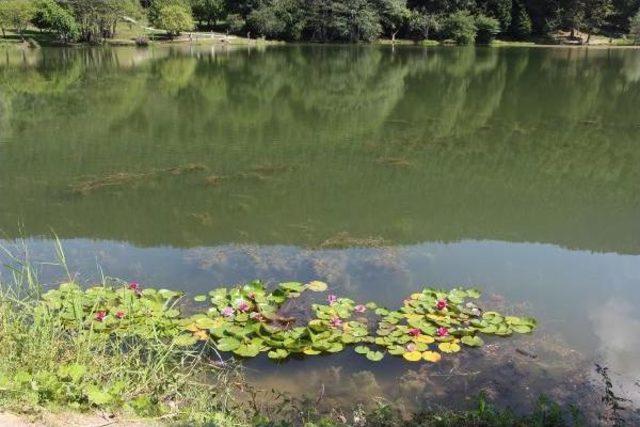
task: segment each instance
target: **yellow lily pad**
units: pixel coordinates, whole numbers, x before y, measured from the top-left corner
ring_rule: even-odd
[[[409,361],[416,362],[422,359],[422,355],[423,354],[418,351],[409,351],[411,352],[407,352],[403,353],[403,357],[407,360]]]
[[[447,353],[455,353],[461,350],[460,345],[454,342],[443,342],[438,345],[438,347],[442,352]]]
[[[420,343],[429,344],[434,343],[435,339],[432,337],[428,335],[419,335],[418,337],[414,338],[414,340],[416,343]]]
[[[437,352],[431,351],[426,351],[422,353],[422,358],[426,361],[430,362],[435,363],[439,362],[441,359],[441,354]]]

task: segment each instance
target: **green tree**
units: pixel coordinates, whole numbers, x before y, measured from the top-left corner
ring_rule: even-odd
[[[532,22],[530,17],[526,9],[522,3],[516,3],[514,6],[514,11],[512,23],[511,32],[514,37],[518,39],[526,39],[531,36],[532,30]]]
[[[476,16],[475,20],[475,24],[477,29],[477,34],[476,41],[481,44],[490,44],[495,38],[498,33],[500,33],[500,22],[496,19],[481,14]]]
[[[177,4],[163,6],[159,11],[158,18],[156,24],[159,28],[165,30],[172,37],[179,35],[181,32],[193,29],[194,23],[192,15],[189,9],[184,6]]]
[[[601,29],[606,22],[607,18],[613,13],[613,6],[610,0],[584,0],[584,17],[581,29],[582,30],[587,33],[587,38],[586,43],[589,44],[592,34],[593,33]]]
[[[79,26],[80,32],[80,37],[83,41],[94,42],[98,42],[105,38],[111,38],[116,34],[117,24],[124,16],[132,17],[136,17],[140,15],[140,3],[136,0],[66,0]]]
[[[304,19],[303,6],[299,0],[270,0],[272,1],[262,3],[259,7],[250,13],[247,19],[247,26],[249,30],[257,34],[265,36],[269,38],[275,38],[291,40],[300,40],[304,26]]]
[[[2,0],[0,3],[0,28],[2,28],[3,36],[5,35],[5,30],[9,28],[14,29],[19,34],[22,41],[24,41],[24,31],[27,27],[30,21],[34,16],[36,11],[33,2],[30,0]]]
[[[241,32],[245,28],[246,22],[240,14],[235,13],[227,15],[226,21],[227,25],[227,30],[232,33],[237,34]]]
[[[206,24],[208,28],[210,28],[217,23],[218,20],[223,19],[226,15],[226,4],[224,0],[192,0],[191,5],[193,16],[195,20]]]
[[[413,10],[409,13],[407,25],[410,37],[416,40],[428,40],[430,33],[439,31],[441,27],[441,21],[438,15],[429,13],[423,9],[421,10]]]
[[[629,27],[630,29],[629,33],[632,38],[633,38],[635,43],[640,43],[640,11],[639,11],[630,19],[630,23]]]
[[[473,16],[467,11],[458,11],[448,16],[445,21],[443,30],[446,37],[454,40],[457,44],[464,45],[472,44],[475,40],[477,31],[475,20]]]
[[[385,34],[391,35],[392,40],[394,41],[397,34],[409,17],[410,12],[406,4],[406,0],[376,0],[376,8],[379,16],[382,29]]]
[[[487,0],[482,6],[484,13],[488,16],[496,18],[499,22],[502,29],[506,29],[510,28],[512,18],[513,0]]]
[[[66,42],[76,39],[79,35],[79,27],[73,15],[66,9],[62,7],[54,0],[37,0],[35,3],[35,14],[31,21],[34,25],[40,29],[54,33],[61,39]]]
[[[309,0],[306,12],[306,20],[305,31],[310,39],[323,42],[330,41],[371,41],[379,37],[382,31],[382,26],[377,12],[371,3],[366,0]]]

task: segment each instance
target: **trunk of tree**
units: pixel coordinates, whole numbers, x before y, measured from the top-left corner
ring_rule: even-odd
[[[396,35],[398,31],[396,31],[392,33],[392,44],[395,44]]]
[[[587,46],[590,42],[591,37],[591,33],[588,33],[586,42]]]
[[[4,39],[6,36],[5,29],[3,28],[1,29],[2,33]]]

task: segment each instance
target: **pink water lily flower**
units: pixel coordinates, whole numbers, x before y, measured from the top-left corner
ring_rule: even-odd
[[[105,319],[107,315],[106,311],[97,311],[95,315],[95,320],[101,322]]]
[[[250,308],[250,304],[249,306],[248,302],[243,299],[240,299],[236,300],[236,307],[238,311],[243,312],[243,313],[248,311]]]
[[[140,286],[138,282],[134,281],[133,281],[129,283],[129,289],[132,290],[136,291],[139,290]]]
[[[125,317],[125,313],[122,311],[118,311],[115,315],[116,318],[121,319]]]
[[[448,329],[444,327],[441,327],[437,329],[437,336],[443,337],[449,335],[449,333]]]
[[[364,305],[360,304],[359,304],[354,307],[354,311],[358,313],[364,313],[366,311],[366,307]]]
[[[343,322],[341,321],[343,320],[338,317],[332,317],[329,323],[332,327],[337,328],[341,327]]]
[[[230,317],[234,315],[235,311],[232,307],[227,306],[222,310],[221,314],[226,317]]]
[[[332,305],[337,302],[337,298],[338,299],[336,295],[330,294],[327,298],[329,304]]]
[[[415,337],[421,335],[421,330],[418,328],[410,328],[408,332],[409,335]]]
[[[253,312],[249,314],[249,316],[252,320],[256,320],[260,321],[264,320],[264,318],[261,313],[255,312]]]
[[[436,302],[436,307],[438,310],[442,310],[446,308],[447,306],[447,300],[445,299],[441,299]]]
[[[406,349],[408,352],[412,352],[417,350],[417,348],[416,344],[412,343],[408,343],[410,344],[407,344]]]

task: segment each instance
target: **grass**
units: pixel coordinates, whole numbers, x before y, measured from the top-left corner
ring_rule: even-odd
[[[218,425],[237,425],[240,421],[234,408],[233,387],[243,382],[240,368],[229,363],[221,364],[203,349],[185,349],[153,335],[145,339],[126,335],[106,337],[90,329],[78,329],[72,332],[63,326],[66,320],[63,312],[43,309],[41,298],[42,288],[31,265],[15,261],[10,283],[0,283],[0,408],[7,411],[33,414],[43,411],[88,411],[98,408],[120,414],[125,417],[139,417],[201,423],[214,422]]]

